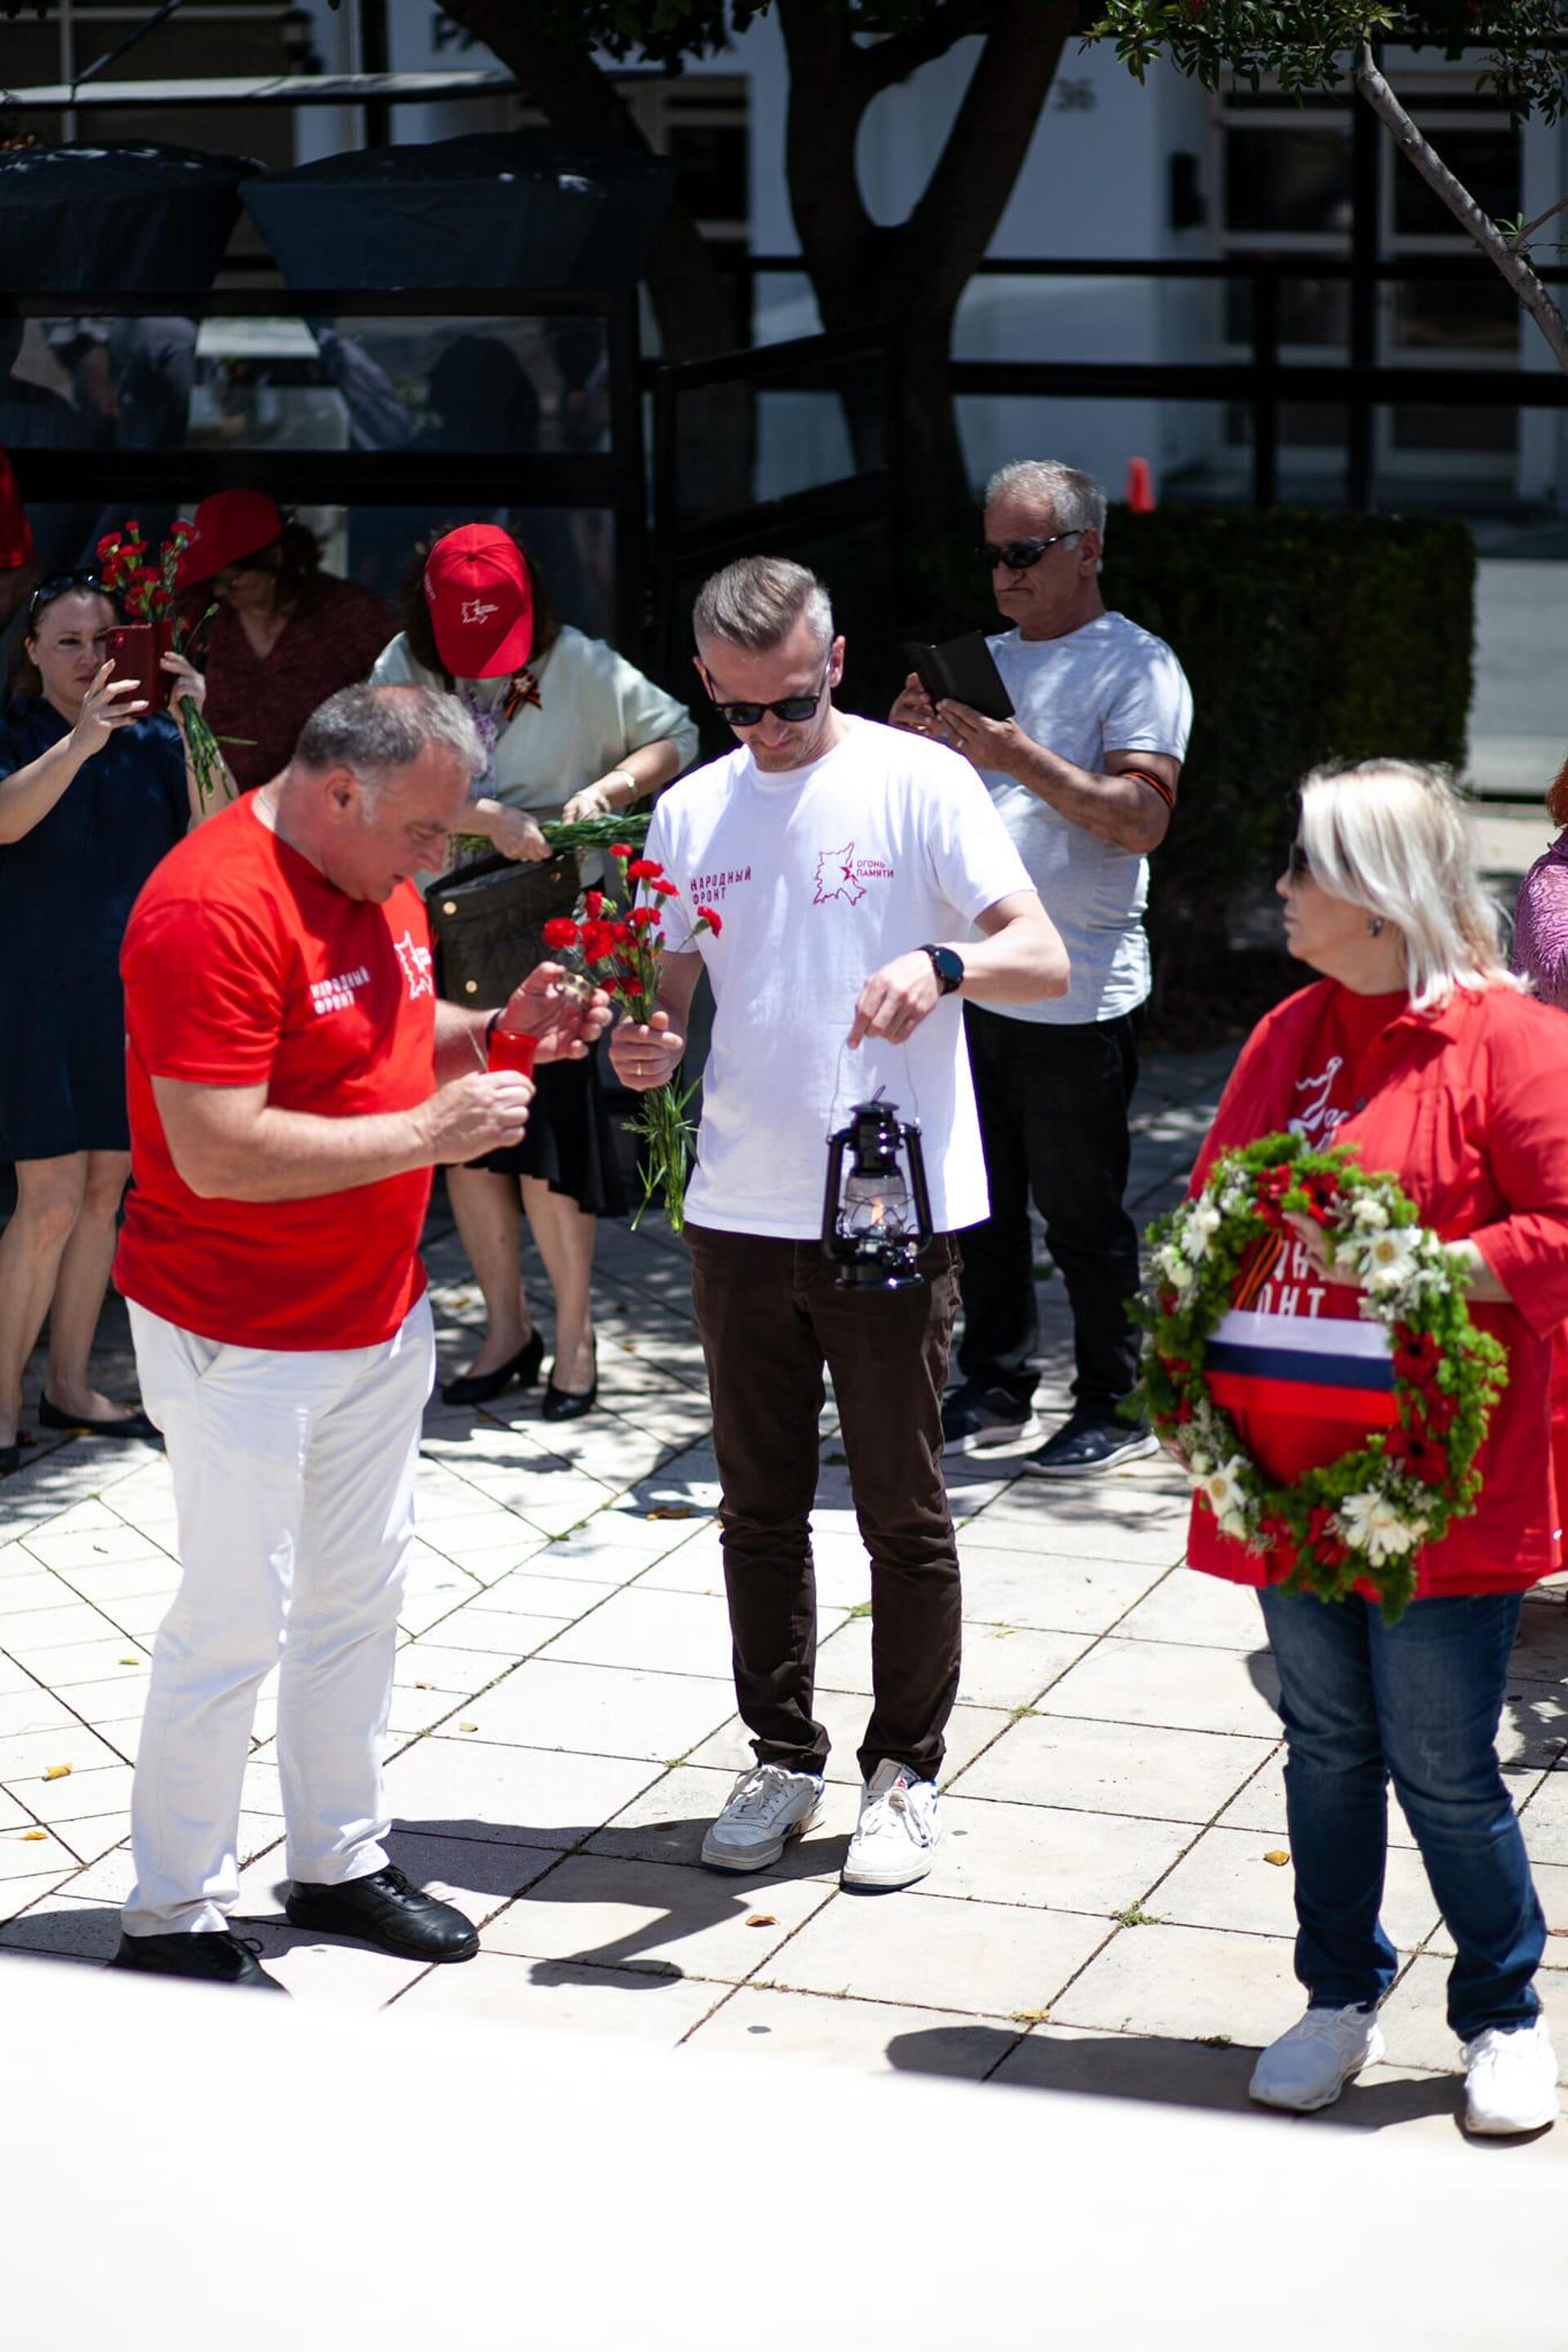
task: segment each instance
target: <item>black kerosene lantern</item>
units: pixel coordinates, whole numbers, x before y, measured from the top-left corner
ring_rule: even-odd
[[[831,1133],[822,1232],[823,1252],[839,1265],[838,1286],[894,1291],[924,1281],[915,1262],[933,1234],[919,1126],[897,1119],[897,1106],[879,1098],[853,1107],[847,1126]]]

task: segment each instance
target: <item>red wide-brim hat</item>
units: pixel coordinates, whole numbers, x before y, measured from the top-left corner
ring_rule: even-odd
[[[229,566],[275,543],[282,534],[285,520],[276,502],[263,493],[244,489],[219,491],[202,500],[196,508],[192,535],[181,557],[175,586],[181,592],[210,579]]]

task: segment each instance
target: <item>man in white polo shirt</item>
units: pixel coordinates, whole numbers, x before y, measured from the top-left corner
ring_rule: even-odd
[[[694,906],[713,907],[722,928],[668,957],[654,1022],[617,1028],[611,1056],[625,1084],[646,1090],[673,1075],[699,971],[706,964],[717,1003],[697,1161],[687,1204],[694,1294],[710,1384],[737,1700],[756,1751],[701,1849],[710,1866],[742,1871],[768,1867],[817,1811],[829,1739],[813,1713],[816,1612],[810,1538],[825,1368],[832,1377],[856,1508],[871,1561],[873,1706],[859,1759],[864,1789],[843,1883],[865,1889],[903,1886],[927,1874],[937,1836],[937,1780],[960,1664],[960,1570],[941,1473],[941,1391],[957,1296],[956,1230],[984,1216],[987,1194],[959,998],[1020,1002],[1063,992],[1068,958],[978,778],[953,753],[833,708],[844,652],[821,582],[796,563],[751,557],[708,582],[694,612],[700,674],[740,747],[674,785],[657,808],[647,848]],[[879,1088],[921,1128],[935,1235],[921,1259],[923,1285],[888,1293],[841,1289],[820,1242],[827,1131]]]
[[[1139,1283],[1138,1234],[1122,1204],[1130,1162],[1129,1107],[1138,1071],[1138,1018],[1152,982],[1143,920],[1150,856],[1167,832],[1193,716],[1190,688],[1171,646],[1102,604],[1099,575],[1107,499],[1092,478],[1058,462],[1025,460],[1001,469],[986,488],[984,554],[997,604],[1010,626],[989,643],[1016,715],[998,722],[954,702],[935,709],[913,676],[891,711],[892,723],[956,746],[977,768],[1072,958],[1071,988],[1053,1002],[965,1008],[992,1205],[987,1222],[965,1237],[959,1381],[942,1412],[949,1453],[1013,1441],[1031,1428],[1037,1334],[1029,1216],[1033,1196],[1073,1315],[1076,1378],[1069,1418],[1024,1462],[1027,1472],[1053,1477],[1090,1475],[1154,1449],[1148,1429],[1130,1425],[1118,1410],[1136,1382],[1141,1342],[1125,1309]]]

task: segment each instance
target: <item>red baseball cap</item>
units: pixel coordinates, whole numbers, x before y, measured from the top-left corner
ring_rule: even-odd
[[[433,546],[425,564],[423,583],[437,646],[444,667],[452,677],[476,679],[508,676],[528,662],[533,641],[533,602],[528,562],[508,533],[493,524],[472,524],[448,532]]]
[[[282,534],[285,520],[276,502],[265,494],[242,488],[220,491],[203,499],[195,510],[193,533],[179,563],[176,584],[180,591],[208,580],[230,565],[273,544]]]

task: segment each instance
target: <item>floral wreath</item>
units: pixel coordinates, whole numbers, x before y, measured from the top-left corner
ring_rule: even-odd
[[[1416,1208],[1391,1175],[1363,1172],[1345,1146],[1314,1151],[1296,1134],[1273,1134],[1217,1159],[1199,1193],[1151,1227],[1152,1278],[1131,1310],[1149,1333],[1141,1402],[1156,1432],[1182,1457],[1222,1532],[1263,1555],[1284,1552],[1292,1559],[1284,1587],[1333,1601],[1366,1586],[1376,1591],[1386,1622],[1394,1622],[1415,1592],[1417,1553],[1474,1508],[1481,1483],[1473,1465],[1508,1374],[1503,1348],[1470,1322],[1462,1262],[1421,1223]],[[1339,1277],[1361,1286],[1360,1314],[1383,1325],[1392,1339],[1395,1425],[1289,1485],[1272,1481],[1246,1452],[1234,1421],[1212,1398],[1204,1370],[1205,1346],[1229,1306],[1239,1271],[1264,1234],[1282,1233],[1289,1214],[1304,1214],[1320,1228],[1323,1255]]]

